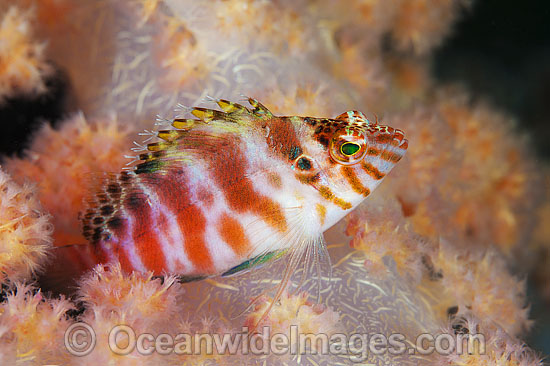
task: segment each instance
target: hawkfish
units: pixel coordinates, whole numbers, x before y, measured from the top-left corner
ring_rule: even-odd
[[[218,275],[227,276],[246,271],[276,258],[289,256],[282,283],[286,283],[297,267],[305,262],[314,263],[327,254],[322,234],[349,213],[367,198],[405,154],[408,144],[403,131],[371,121],[358,111],[348,111],[334,118],[276,116],[257,100],[248,97],[250,108],[227,100],[216,100],[219,110],[196,107],[189,110],[195,118],[173,120],[171,129],[156,132],[157,141],[149,143],[131,169],[105,176],[81,217],[83,233],[89,244],[74,246],[80,254],[71,254],[73,267],[90,268],[96,264],[118,262],[124,271],[151,272],[156,275],[177,274],[184,282]]]

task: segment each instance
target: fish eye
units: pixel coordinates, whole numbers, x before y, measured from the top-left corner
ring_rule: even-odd
[[[367,148],[367,140],[365,134],[361,131],[349,129],[343,129],[336,132],[330,141],[329,152],[332,159],[341,164],[346,165],[352,165],[361,161],[366,154]]]
[[[340,148],[341,153],[346,156],[351,156],[353,155],[359,151],[361,147],[357,144],[352,142],[346,142],[342,144]]]

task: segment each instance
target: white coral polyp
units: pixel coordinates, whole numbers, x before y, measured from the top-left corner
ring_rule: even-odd
[[[48,251],[52,246],[52,233],[53,229],[49,221],[50,217],[43,210],[35,195],[34,187],[28,184],[21,186],[12,181],[9,175],[0,170],[0,278],[3,282],[7,279],[12,281],[26,278],[38,271],[46,260]]]

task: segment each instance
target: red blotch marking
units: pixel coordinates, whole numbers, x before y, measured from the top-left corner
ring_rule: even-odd
[[[185,238],[185,248],[187,256],[196,268],[195,272],[198,274],[207,274],[215,272],[213,262],[204,239],[204,235],[206,227],[206,220],[200,208],[194,205],[185,208],[185,214],[180,216],[178,220],[180,224],[180,228]]]
[[[111,239],[103,240],[94,247],[98,263],[106,263],[110,260],[109,251],[111,251],[118,260],[121,265],[122,270],[129,272],[137,269],[133,265],[128,256],[125,246],[121,243],[126,242],[133,243],[133,239],[127,237],[130,234],[127,220],[119,216],[121,213],[106,221],[107,232],[110,236]]]
[[[393,140],[393,136],[389,134],[384,134],[386,133],[377,135],[375,139],[377,142],[382,144],[389,143]]]
[[[269,130],[269,134],[266,139],[267,143],[273,150],[281,155],[285,159],[289,159],[292,148],[301,146],[300,141],[297,136],[292,122],[287,118],[279,118],[275,117],[265,121],[265,125]]]
[[[402,157],[402,155],[396,153],[385,151],[381,154],[381,156],[380,157],[385,160],[391,162],[395,163],[399,162]]]
[[[198,275],[207,274],[214,274],[215,270],[211,256],[209,252],[204,238],[207,221],[201,209],[191,201],[190,192],[190,188],[186,181],[184,171],[174,169],[168,174],[163,176],[157,175],[147,176],[153,181],[150,181],[150,189],[156,190],[162,208],[176,215],[178,224],[184,238],[183,246],[187,256],[196,269],[191,273],[181,273]]]
[[[118,245],[114,251],[117,257],[123,271],[128,272],[128,273],[132,271],[137,270],[133,265],[126,251],[126,248],[121,245]]]
[[[154,219],[154,212],[151,206],[158,203],[148,201],[151,198],[140,192],[138,193],[130,192],[123,203],[129,215],[133,216],[132,238],[137,253],[146,269],[152,271],[156,274],[160,274],[167,269],[166,261],[160,240],[152,225],[157,223],[162,230],[162,225],[167,226],[160,219],[158,223]]]
[[[354,191],[359,194],[366,196],[364,197],[369,196],[370,192],[369,188],[365,187],[355,173],[354,168],[347,166],[343,166],[341,169],[343,174]]]
[[[197,196],[198,200],[205,204],[207,207],[211,207],[214,203],[214,196],[212,192],[208,189],[204,187],[202,187],[198,189]]]
[[[210,165],[214,176],[220,188],[223,192],[230,208],[240,213],[251,212],[258,215],[263,219],[271,226],[281,231],[285,231],[287,227],[286,219],[279,204],[267,197],[262,195],[255,190],[252,183],[248,177],[246,157],[239,147],[237,138],[228,135],[225,139],[221,140],[216,147],[217,154],[208,156],[211,158]]]
[[[369,147],[367,150],[366,154],[372,156],[376,156],[380,154],[380,150],[377,149],[372,147]]]
[[[103,241],[92,247],[93,249],[91,254],[92,258],[92,260],[96,262],[97,264],[102,263],[107,263],[109,260],[109,254],[104,248],[104,243]]]
[[[219,227],[219,232],[222,238],[226,243],[230,245],[234,252],[240,257],[244,257],[250,254],[251,245],[247,237],[243,228],[239,222],[235,219],[224,213],[220,220]]]
[[[377,180],[378,180],[382,179],[385,175],[385,174],[381,172],[373,165],[367,162],[368,161],[363,161],[362,166],[363,170],[373,178]]]

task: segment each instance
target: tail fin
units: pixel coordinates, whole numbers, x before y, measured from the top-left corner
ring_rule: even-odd
[[[70,295],[76,291],[78,281],[82,276],[96,265],[98,261],[92,250],[92,246],[87,243],[82,245],[72,245],[54,248],[52,259],[38,279],[39,284],[44,292],[50,292],[55,295],[61,294]]]

